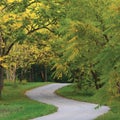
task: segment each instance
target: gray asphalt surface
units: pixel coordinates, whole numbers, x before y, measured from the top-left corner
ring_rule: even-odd
[[[55,94],[54,91],[55,91],[60,88],[69,84],[57,83],[53,83],[55,84],[51,84],[41,87],[40,87],[27,91],[26,94],[29,98],[45,103],[55,105],[57,108],[58,106],[58,111],[52,114],[45,116],[32,119],[35,120],[93,120],[97,117],[109,111],[109,107],[105,106],[102,106],[97,109],[94,108],[98,105],[97,104],[93,104],[84,102],[79,102],[77,101],[64,98]]]

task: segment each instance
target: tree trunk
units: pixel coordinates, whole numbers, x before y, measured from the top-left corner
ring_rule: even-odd
[[[116,84],[117,86],[118,94],[120,94],[120,82],[117,82]]]
[[[16,68],[17,70],[16,64],[14,67],[13,65],[12,71],[13,75],[12,73],[12,77],[14,84],[15,87],[16,85],[16,81],[17,83],[16,78]]]
[[[49,81],[47,79],[47,65],[43,66],[45,67],[45,82]]]
[[[45,80],[44,76],[44,72],[42,71],[40,72],[41,76],[43,82]]]
[[[4,84],[3,75],[4,69],[1,65],[0,67],[0,99],[2,96],[2,91]]]
[[[96,89],[99,89],[100,87],[99,82],[98,84],[99,80],[99,77],[98,79],[97,73],[92,70],[91,71],[94,81]]]

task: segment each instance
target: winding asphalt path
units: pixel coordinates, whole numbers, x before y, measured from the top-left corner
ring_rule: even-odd
[[[52,114],[46,116],[40,117],[33,119],[34,120],[93,120],[97,117],[107,112],[108,112],[109,108],[106,106],[101,106],[100,108],[96,109],[94,108],[98,105],[97,104],[93,104],[84,102],[80,102],[73,100],[67,99],[59,96],[54,93],[54,91],[64,86],[68,85],[69,84],[57,83],[53,83],[55,84],[51,84],[41,87],[40,87],[27,91],[26,94],[29,98],[45,103],[55,105],[57,108],[58,106],[58,111]]]

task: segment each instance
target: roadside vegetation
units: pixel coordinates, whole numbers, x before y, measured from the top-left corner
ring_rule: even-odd
[[[3,96],[1,101],[0,99],[0,120],[26,120],[41,116],[49,114],[54,112],[58,109],[57,108],[51,105],[44,104],[36,101],[31,100],[26,96],[25,95],[25,91],[36,87],[41,86],[48,84],[48,83],[30,83],[18,84],[17,86],[13,86],[13,84],[7,82],[7,84],[5,81],[5,86],[3,90]]]
[[[66,86],[56,91],[57,94],[65,97],[68,98],[76,100],[81,101],[87,102],[94,103],[98,104],[98,110],[101,105],[106,105],[110,107],[110,111],[107,113],[95,119],[98,120],[119,120],[120,118],[120,97],[113,97],[107,93],[107,89],[105,87],[101,89],[98,90],[100,91],[96,91],[95,89],[82,90],[78,92],[77,88],[76,90],[76,85],[68,85],[70,86]]]

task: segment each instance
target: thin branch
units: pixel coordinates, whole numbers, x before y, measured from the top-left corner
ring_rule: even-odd
[[[55,33],[55,31],[51,29],[46,26],[44,27],[42,27],[48,30],[53,33]]]
[[[54,31],[47,27],[52,24],[53,24],[54,20],[53,20],[47,24],[40,27],[35,28],[34,29],[32,25],[32,29],[29,31],[28,32],[26,35],[28,35],[36,31],[44,28],[48,30],[49,30],[49,31],[54,33]]]
[[[39,30],[43,28],[38,28],[40,27],[34,29],[29,31],[26,35],[28,35],[38,30]]]
[[[12,42],[8,48],[8,49],[5,54],[6,55],[8,55],[11,49],[16,42],[18,42],[18,40],[16,40]]]

